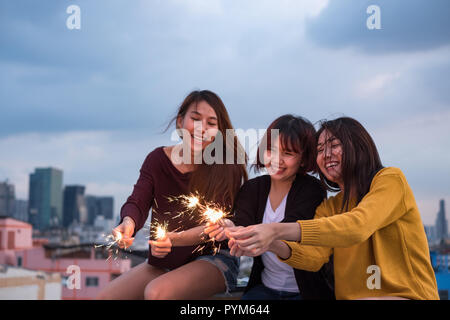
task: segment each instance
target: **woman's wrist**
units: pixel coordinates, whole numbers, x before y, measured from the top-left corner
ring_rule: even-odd
[[[123,219],[123,222],[127,224],[131,224],[133,227],[134,228],[135,228],[135,224],[136,225],[134,220],[130,217],[129,216],[125,216]]]
[[[287,244],[280,240],[274,240],[270,245],[268,251],[269,251],[275,254],[279,257],[284,260],[288,259],[291,255],[291,250],[289,246]]]
[[[272,230],[272,232],[274,236],[273,240],[301,241],[301,234],[300,225],[296,222],[292,222],[294,223],[273,223]]]

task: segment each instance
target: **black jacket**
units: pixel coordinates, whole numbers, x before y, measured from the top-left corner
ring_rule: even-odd
[[[281,222],[295,222],[298,220],[305,220],[314,218],[316,208],[326,197],[326,192],[317,179],[309,175],[297,175],[289,191],[286,202],[285,217]],[[234,206],[234,216],[232,219],[237,226],[247,226],[262,223],[271,184],[271,180],[269,175],[263,175],[247,181],[241,188],[237,196]],[[332,256],[329,261],[317,272],[311,272],[297,269],[293,269],[302,299],[312,300],[334,300],[334,280]],[[264,266],[260,255],[254,259],[254,260],[248,284],[245,290],[245,292],[256,285],[262,283],[261,276]]]

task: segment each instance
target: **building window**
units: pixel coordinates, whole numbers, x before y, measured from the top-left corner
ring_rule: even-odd
[[[97,287],[98,285],[98,277],[86,277],[86,286],[89,287]]]
[[[70,277],[66,276],[62,276],[61,278],[61,282],[63,287],[67,287],[68,279]]]
[[[17,257],[17,266],[20,267],[22,266],[22,257],[18,256],[20,257]]]

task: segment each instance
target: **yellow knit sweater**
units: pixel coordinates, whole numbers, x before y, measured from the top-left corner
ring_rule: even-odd
[[[400,169],[391,167],[380,170],[373,179],[368,193],[357,206],[351,205],[348,212],[340,213],[342,201],[342,193],[326,200],[317,208],[314,220],[298,220],[301,228],[301,242],[286,242],[292,250],[289,258],[282,261],[297,269],[316,271],[334,254],[335,291],[337,299],[356,299],[366,297],[395,296],[413,299],[439,299],[435,276],[431,265],[428,244],[419,212],[412,191]],[[381,282],[377,286],[377,273]]]

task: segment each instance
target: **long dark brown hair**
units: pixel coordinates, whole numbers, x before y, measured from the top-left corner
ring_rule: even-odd
[[[197,90],[188,94],[178,109],[177,114],[170,122],[167,128],[179,118],[184,118],[190,106],[195,105],[203,101],[209,104],[213,109],[217,116],[218,129],[221,133],[224,159],[223,164],[214,163],[212,164],[205,164],[202,160],[202,164],[197,165],[191,176],[189,186],[189,191],[194,193],[197,192],[207,201],[217,202],[227,207],[232,207],[234,202],[235,197],[243,182],[247,181],[248,177],[246,167],[248,158],[235,133],[225,106],[223,102],[218,95],[211,91],[207,90]],[[232,151],[233,160],[233,164],[227,164],[225,160]],[[232,131],[233,142],[227,141],[226,134],[228,129],[228,136]],[[240,157],[240,163],[236,160]]]
[[[272,134],[272,130],[277,128],[280,140],[280,147],[284,150],[292,151],[297,153],[301,153],[301,164],[298,171],[298,174],[303,175],[316,170],[316,163],[315,159],[316,151],[316,144],[315,137],[316,131],[311,122],[304,118],[299,116],[295,116],[291,114],[287,114],[277,118],[269,125],[263,138],[258,147],[257,156],[258,154],[257,161],[252,167],[257,172],[264,168],[265,166],[261,158],[263,150],[271,150]]]
[[[379,170],[383,168],[376,146],[372,138],[365,128],[355,119],[348,117],[341,117],[334,120],[326,121],[322,121],[316,135],[316,143],[322,132],[326,130],[328,134],[326,141],[333,137],[337,138],[341,141],[343,153],[341,166],[342,170],[342,177],[344,190],[341,210],[348,211],[350,198],[352,194],[356,196],[357,205],[368,192],[373,178]],[[341,191],[338,185],[328,180],[320,170],[319,175],[322,182],[328,190],[334,192]],[[325,149],[327,144],[325,143]]]

